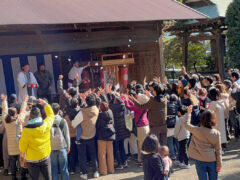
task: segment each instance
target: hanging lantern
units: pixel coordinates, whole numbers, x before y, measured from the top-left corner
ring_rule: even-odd
[[[121,69],[122,83],[123,87],[126,87],[128,83],[128,68],[126,67],[122,67]]]
[[[82,83],[84,88],[87,89],[91,88],[90,87],[90,79],[88,71],[84,70],[82,74],[82,79],[81,83]]]

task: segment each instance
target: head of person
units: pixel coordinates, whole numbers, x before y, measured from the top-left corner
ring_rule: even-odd
[[[89,94],[86,98],[86,103],[88,107],[91,107],[96,105],[96,99],[94,95],[93,94]]]
[[[74,87],[70,87],[70,89],[69,87],[67,91],[70,96],[75,97],[73,96],[77,95],[77,89]]]
[[[234,71],[234,72],[231,73],[231,78],[233,82],[238,80],[239,78],[239,73]]]
[[[187,109],[188,107],[183,105],[181,106],[179,106],[178,109],[178,115],[179,117],[183,116],[187,113]]]
[[[55,115],[58,115],[60,111],[60,105],[57,103],[53,103],[51,106]]]
[[[221,93],[226,93],[224,84],[216,84],[216,86],[215,86],[219,91]]]
[[[144,94],[144,89],[142,88],[138,88],[140,89],[136,89],[136,91],[135,91],[137,95],[140,94]]]
[[[199,91],[198,95],[199,95],[200,100],[205,100],[207,96],[207,90],[205,88],[201,88]]]
[[[127,84],[126,91],[127,94],[129,94],[129,92],[133,89],[133,85],[129,84]]]
[[[137,99],[138,96],[136,92],[132,90],[129,92],[129,95],[135,97]]]
[[[71,109],[72,108],[77,108],[79,102],[77,98],[72,98],[70,102]]]
[[[227,90],[231,88],[232,86],[232,82],[231,81],[227,79],[228,80],[224,80],[224,82],[223,82],[225,86],[226,91]]]
[[[188,81],[188,85],[190,89],[193,88],[195,88],[196,83],[197,83],[196,79],[192,78]]]
[[[180,87],[184,88],[184,87],[188,86],[188,81],[186,79],[182,79],[179,84],[180,86]]]
[[[38,107],[34,106],[34,108],[33,106],[30,112],[30,120],[33,119],[41,117],[41,111]]]
[[[192,78],[196,80],[196,83],[198,83],[200,79],[199,79],[201,75],[199,74],[194,74],[193,73]]]
[[[205,86],[210,86],[213,82],[213,81],[212,77],[208,76],[206,76],[205,79]]]
[[[209,91],[209,98],[211,101],[215,101],[219,100],[220,96],[220,91],[216,88],[211,88]]]
[[[74,67],[78,68],[79,66],[79,61],[75,61],[73,64]]]
[[[136,83],[135,88],[136,91],[140,89],[141,90],[143,90],[143,86],[141,84],[137,84]]]
[[[109,106],[108,103],[104,102],[101,102],[100,105],[100,109],[103,113],[104,112],[109,110]]]
[[[116,104],[122,104],[123,102],[120,97],[115,96],[117,97],[115,98],[113,103]]]
[[[29,64],[25,64],[23,65],[22,66],[22,70],[25,72],[29,72],[30,69]]]
[[[221,78],[219,74],[214,74],[213,77],[213,81],[216,82],[220,82],[221,80]]]
[[[199,82],[200,80],[201,84],[205,84],[203,83],[204,79],[204,76],[200,75],[199,76]]]
[[[163,85],[159,84],[161,85],[158,85],[154,86],[153,91],[153,95],[156,96],[160,96],[164,94],[165,93],[165,89],[164,89]]]
[[[171,94],[169,98],[169,101],[175,103],[179,102],[178,101],[178,96],[175,94]]]
[[[15,94],[11,94],[8,99],[9,104],[17,103],[17,95]]]
[[[153,91],[155,86],[159,85],[158,84],[154,82],[151,81],[148,85],[148,89],[151,91]]]
[[[12,107],[8,109],[8,114],[5,120],[7,122],[5,123],[10,123],[16,121],[17,117],[17,109],[14,107]]]
[[[204,127],[211,129],[212,129],[213,126],[216,126],[216,116],[215,112],[209,111],[210,110],[205,110],[202,114],[200,118],[200,124]]]
[[[160,156],[163,158],[169,155],[169,148],[166,146],[160,146],[159,151]]]
[[[44,72],[45,70],[45,65],[42,63],[41,62],[38,66],[38,68],[40,72]]]
[[[158,153],[159,148],[160,146],[159,141],[156,135],[153,134],[149,134],[144,140],[143,144],[142,145],[142,151],[145,153],[151,154],[152,153]]]

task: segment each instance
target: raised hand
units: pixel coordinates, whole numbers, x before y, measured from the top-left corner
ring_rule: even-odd
[[[163,81],[165,81],[162,83],[167,84],[168,84],[168,81],[167,76],[165,76]]]
[[[29,100],[29,96],[25,96],[24,98],[23,96],[23,101],[26,102]]]
[[[154,82],[161,83],[160,77],[154,77],[153,80]]]
[[[78,79],[79,78],[79,74],[78,73],[75,75],[75,79]]]
[[[7,100],[7,96],[3,94],[1,94],[1,97],[2,101],[6,101]]]
[[[39,97],[38,102],[39,104],[43,106],[47,104],[48,103],[44,100],[40,98]]]
[[[185,74],[186,74],[186,67],[184,66],[182,66],[182,73]]]

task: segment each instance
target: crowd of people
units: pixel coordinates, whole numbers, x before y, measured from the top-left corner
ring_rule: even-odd
[[[32,180],[39,179],[40,172],[46,180],[51,179],[56,180],[60,178],[66,180],[76,173],[79,165],[81,179],[88,179],[88,169],[92,168],[94,178],[104,175],[111,174],[116,170],[127,168],[129,157],[133,158],[139,168],[143,168],[145,180],[168,180],[173,172],[173,165],[185,169],[190,167],[189,158],[194,159],[197,173],[200,180],[217,180],[222,166],[222,157],[231,138],[239,139],[240,129],[239,124],[240,102],[240,82],[239,71],[235,69],[230,69],[228,78],[222,81],[218,74],[211,76],[204,76],[197,74],[188,74],[183,66],[177,85],[176,83],[169,84],[167,77],[161,83],[160,78],[154,78],[153,81],[140,83],[133,81],[125,88],[118,89],[113,85],[107,84],[105,88],[90,89],[80,93],[79,88],[79,76],[78,72],[71,81],[68,89],[63,89],[63,75],[58,76],[57,91],[59,97],[57,102],[48,102],[48,93],[42,93],[38,90],[38,99],[30,93],[21,94],[21,102],[17,101],[16,95],[7,96],[1,94],[0,145],[0,164],[4,169],[4,175],[11,174],[13,180],[17,179],[18,169],[22,180],[27,179],[27,173]],[[51,85],[51,78],[46,81],[36,73],[36,78],[47,84],[44,90],[48,91]],[[45,68],[40,66],[40,70]]]

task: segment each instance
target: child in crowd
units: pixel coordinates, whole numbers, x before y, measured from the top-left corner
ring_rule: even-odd
[[[189,168],[190,166],[188,162],[187,147],[188,141],[190,137],[190,133],[184,127],[184,122],[186,121],[186,117],[185,115],[187,112],[187,107],[185,106],[180,106],[178,109],[178,115],[179,117],[176,122],[174,133],[175,138],[177,138],[179,143],[179,157],[180,165],[178,165],[182,168]]]
[[[209,104],[211,101],[207,96],[208,94],[206,89],[205,88],[201,88],[199,91],[198,96],[199,94],[198,98],[199,96],[200,109],[200,113],[202,113],[208,108]]]
[[[159,149],[159,153],[163,160],[164,166],[164,174],[165,180],[168,180],[170,176],[170,175],[172,172],[172,162],[170,158],[169,157],[169,148],[166,146],[161,146]]]
[[[144,180],[164,180],[164,164],[162,159],[158,152],[160,146],[159,141],[156,135],[152,134],[149,134],[145,139],[142,146],[142,158],[144,174]]]
[[[178,104],[178,99],[177,95],[173,94],[171,95],[170,95],[168,104],[167,105],[167,122],[166,120],[167,126],[167,144],[169,148],[170,152],[170,156],[173,161],[175,161],[177,158],[177,154],[179,146],[178,147],[178,142],[176,138],[174,138],[174,130],[176,122],[177,114]]]

